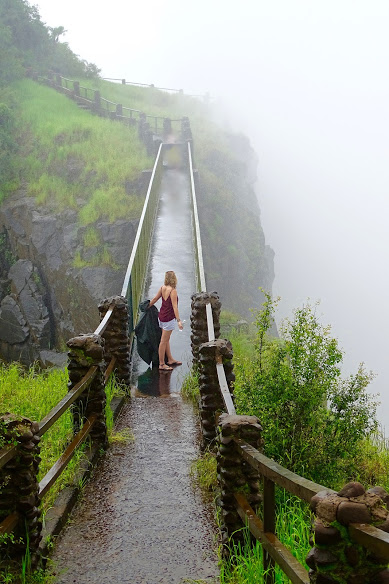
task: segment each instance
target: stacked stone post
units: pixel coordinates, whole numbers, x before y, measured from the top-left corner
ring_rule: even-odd
[[[7,464],[0,469],[0,523],[10,514],[17,512],[20,518],[17,526],[13,533],[13,541],[5,539],[0,545],[0,566],[5,566],[8,558],[19,561],[26,553],[28,548],[30,552],[31,563],[34,567],[38,563],[39,557],[38,547],[41,540],[42,523],[40,519],[41,513],[39,507],[40,501],[38,496],[39,488],[37,478],[40,460],[40,450],[39,423],[23,417],[18,417],[9,413],[0,417],[0,437],[5,444],[16,443],[17,453]]]
[[[235,379],[232,361],[233,354],[231,342],[222,338],[217,340],[202,344],[199,348],[199,367],[200,413],[203,441],[203,447],[216,439],[217,431],[218,417],[225,409],[225,404],[220,389],[216,366],[217,362],[222,362],[224,367],[226,378],[231,393],[232,391],[232,384]]]
[[[201,344],[205,343],[209,340],[208,335],[208,330],[206,312],[206,305],[210,304],[211,306],[214,326],[215,339],[219,338],[220,334],[220,326],[219,322],[220,318],[221,303],[218,295],[215,291],[210,293],[202,292],[191,295],[191,315],[190,319],[191,325],[191,345],[194,365],[197,366],[199,362],[199,348]]]
[[[88,371],[91,366],[97,366],[97,372],[93,380],[89,386],[74,403],[72,407],[74,431],[78,432],[83,421],[93,414],[97,414],[97,419],[91,431],[90,435],[93,441],[103,447],[107,447],[107,430],[105,414],[106,396],[104,378],[105,365],[104,360],[104,340],[101,336],[93,334],[83,335],[70,339],[66,344],[69,348],[68,357],[68,369],[69,379],[68,388],[70,390],[80,381]]]
[[[311,584],[383,584],[389,582],[388,560],[372,553],[360,545],[352,541],[349,531],[350,524],[357,523],[373,525],[389,533],[389,514],[388,510],[389,496],[382,487],[375,487],[366,491],[359,482],[350,482],[338,493],[323,491],[314,496],[311,501],[311,507],[316,516],[313,527],[314,538],[311,542],[312,548],[307,557],[306,562],[310,569],[309,576]]]
[[[129,320],[128,305],[127,300],[121,296],[115,296],[103,300],[98,307],[101,321],[110,307],[114,304],[114,310],[110,318],[108,325],[102,335],[105,341],[104,350],[106,366],[108,365],[112,357],[116,357],[115,374],[118,381],[126,386],[130,386],[130,373],[131,369],[130,354]]]
[[[234,497],[234,492],[243,492],[251,506],[255,509],[262,500],[258,472],[242,459],[233,440],[234,437],[242,439],[258,450],[262,450],[262,428],[259,421],[255,416],[239,415],[231,415],[224,413],[219,418],[218,434],[217,469],[220,492],[218,503],[221,508],[222,530],[222,545],[228,544],[231,535],[235,542],[239,541],[243,543],[244,538],[242,521],[236,509],[236,501]]]

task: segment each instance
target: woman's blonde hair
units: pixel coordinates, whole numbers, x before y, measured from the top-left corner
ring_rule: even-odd
[[[164,286],[170,286],[173,288],[175,288],[177,284],[177,278],[174,271],[167,271],[165,274]]]

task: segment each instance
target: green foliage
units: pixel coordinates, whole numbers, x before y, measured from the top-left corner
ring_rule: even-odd
[[[197,459],[191,465],[190,475],[195,484],[199,487],[204,496],[208,497],[217,490],[217,463],[215,453],[210,451],[206,451]]]
[[[263,427],[266,454],[284,466],[303,476],[332,487],[345,477],[351,477],[356,472],[355,459],[362,442],[376,427],[375,413],[377,404],[367,393],[366,389],[373,375],[360,366],[357,373],[345,379],[341,378],[340,366],[343,356],[336,339],[330,336],[330,327],[320,324],[314,308],[309,303],[294,311],[294,318],[285,322],[281,330],[281,339],[270,338],[268,334],[278,298],[274,302],[266,292],[263,310],[256,313],[257,336],[255,357],[250,369],[238,363],[235,391],[239,413],[258,415]]]
[[[193,368],[185,377],[182,384],[181,391],[181,395],[185,398],[192,402],[195,407],[198,407],[200,397],[199,386],[198,374]]]
[[[38,205],[46,205],[56,212],[73,209],[78,211],[80,224],[90,226],[98,220],[114,221],[119,218],[134,219],[140,216],[144,200],[135,190],[128,194],[126,185],[134,183],[143,169],[151,164],[135,130],[109,120],[93,116],[78,109],[74,102],[46,87],[38,85],[30,80],[24,80],[14,84],[14,91],[20,106],[21,123],[25,133],[23,178],[29,183],[29,193],[35,197]],[[90,235],[88,246],[92,246]]]
[[[31,6],[26,0],[0,0],[0,86],[5,85],[16,79],[23,77],[26,69],[31,68],[38,72],[46,72],[51,69],[66,76],[75,75],[97,76],[99,72],[96,66],[78,58],[71,50],[67,44],[59,41],[59,37],[65,32],[62,26],[51,28],[46,26],[41,20],[37,6]]]
[[[68,378],[66,370],[55,369],[42,372],[33,367],[25,371],[17,362],[9,365],[0,364],[1,409],[0,414],[8,412],[38,421],[42,420],[55,405],[66,395]],[[71,414],[68,409],[55,424],[46,432],[41,441],[41,460],[38,480],[41,480],[56,461],[60,457],[73,436],[73,427]],[[83,457],[83,448],[77,450],[76,454],[67,467],[43,500],[43,511],[51,507],[56,496],[61,489],[72,483],[80,461]],[[113,397],[121,392],[120,388],[113,379],[107,385],[107,421],[109,433],[113,425],[110,403]]]
[[[13,188],[17,185],[17,162],[18,144],[15,135],[15,122],[14,113],[10,107],[4,103],[0,103],[0,202],[9,190]]]
[[[283,493],[279,498],[276,514],[276,531],[278,539],[287,547],[301,564],[305,566],[305,559],[310,547],[309,543],[310,531],[310,514],[307,506],[303,504],[296,498]],[[230,544],[230,558],[222,560],[220,568],[220,584],[259,584],[264,582],[263,550],[258,541],[253,545],[247,528],[243,527],[245,542],[243,546]],[[287,584],[291,581],[286,576],[277,565],[275,571],[275,584]]]

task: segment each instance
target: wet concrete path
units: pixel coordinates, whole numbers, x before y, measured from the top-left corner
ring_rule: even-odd
[[[198,422],[191,406],[181,398],[180,391],[183,378],[190,366],[190,295],[195,291],[188,181],[185,175],[178,170],[165,170],[161,188],[161,200],[145,297],[152,298],[162,284],[165,271],[172,269],[177,273],[180,317],[186,320],[183,332],[174,331],[171,338],[172,353],[175,358],[183,361],[183,365],[168,373],[153,371],[137,358],[135,364],[133,399],[125,406],[116,429],[130,428],[135,439],[127,444],[114,443],[104,457],[95,475],[85,488],[85,495],[70,524],[61,536],[53,556],[58,584],[78,583],[143,584],[182,584],[195,580],[208,583],[217,583],[216,533],[211,511],[193,487],[189,473],[191,463],[198,455]]]

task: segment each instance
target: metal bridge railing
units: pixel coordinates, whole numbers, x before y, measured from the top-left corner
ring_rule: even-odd
[[[163,165],[162,156],[162,144],[160,144],[153,169],[142,213],[139,222],[138,228],[122,288],[121,295],[128,300],[130,320],[130,331],[133,331],[136,325],[138,312],[138,308],[143,288],[151,245],[155,219],[158,208],[160,180]]]

